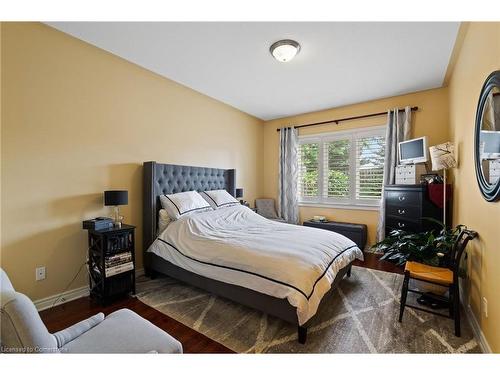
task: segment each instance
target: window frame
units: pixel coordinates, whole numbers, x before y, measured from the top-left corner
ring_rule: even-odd
[[[327,207],[332,208],[357,209],[378,210],[381,203],[381,199],[356,199],[356,180],[357,174],[356,151],[356,140],[362,138],[372,136],[386,136],[386,125],[379,125],[332,132],[314,134],[310,135],[299,135],[299,145],[311,143],[318,143],[318,188],[319,196],[311,197],[298,196],[299,206]],[[329,142],[339,140],[349,140],[349,166],[350,170],[349,177],[349,192],[350,198],[336,198],[324,196],[325,168],[325,144]],[[354,170],[350,169],[354,166]]]

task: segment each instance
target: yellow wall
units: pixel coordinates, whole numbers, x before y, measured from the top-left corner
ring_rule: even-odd
[[[1,35],[2,49],[2,154],[2,221],[1,264],[10,276],[15,287],[36,300],[62,291],[86,259],[86,232],[80,227],[83,219],[111,213],[103,207],[102,192],[108,189],[128,189],[130,203],[122,209],[126,222],[137,225],[137,254],[141,255],[142,213],[142,161],[154,160],[161,162],[237,169],[237,185],[245,188],[246,198],[251,201],[261,194],[263,126],[262,121],[40,23],[3,23]],[[47,266],[47,279],[35,282],[35,266]],[[82,273],[70,289],[85,285],[86,278]],[[143,266],[139,255],[138,268]]]
[[[437,144],[448,140],[448,94],[446,88],[425,91],[337,108],[269,121],[265,123],[264,138],[264,196],[277,198],[278,152],[279,135],[276,129],[285,126],[297,125],[372,113],[382,112],[395,107],[403,107],[407,105],[420,107],[419,112],[412,112],[412,122],[413,126],[412,137],[428,136],[429,145]],[[308,207],[300,207],[301,220],[305,220],[315,215],[322,215],[334,220],[368,224],[368,243],[373,244],[376,239],[376,230],[378,218],[378,211],[372,210],[339,209],[331,208]],[[386,116],[363,119],[342,123],[338,125],[331,124],[301,129],[299,135],[310,134],[363,127],[382,125],[386,123]]]
[[[485,79],[492,71],[500,69],[500,23],[471,23],[468,28],[452,74],[449,86],[450,128],[451,139],[458,145],[459,168],[453,170],[454,180],[454,224],[464,224],[479,232],[480,239],[472,243],[468,259],[469,277],[468,283],[470,305],[492,350],[500,353],[500,300],[499,296],[500,276],[500,202],[488,203],[483,199],[476,183],[473,152],[474,126],[474,119],[480,91]],[[481,301],[484,296],[488,301],[488,319],[484,314]]]

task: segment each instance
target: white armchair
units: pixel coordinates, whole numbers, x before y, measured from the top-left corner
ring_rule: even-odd
[[[5,272],[0,268],[0,313],[1,339],[0,343],[1,351],[5,353],[146,353],[150,352],[165,353],[182,353],[182,344],[159,328],[130,310],[124,309],[113,312],[106,317],[100,313],[54,334],[49,333],[31,300],[23,294],[16,292]]]

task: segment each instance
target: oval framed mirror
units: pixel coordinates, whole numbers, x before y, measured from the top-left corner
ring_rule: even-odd
[[[475,123],[475,143],[474,147],[476,176],[481,193],[486,200],[492,202],[500,199],[500,71],[494,71],[487,78],[482,88],[477,109]]]

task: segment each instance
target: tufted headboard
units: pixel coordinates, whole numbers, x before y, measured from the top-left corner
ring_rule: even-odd
[[[156,238],[158,212],[161,207],[159,196],[165,194],[169,194],[193,190],[200,191],[223,189],[227,190],[233,196],[235,196],[235,169],[223,169],[198,167],[156,163],[155,161],[150,161],[143,164],[143,249],[144,253]]]

